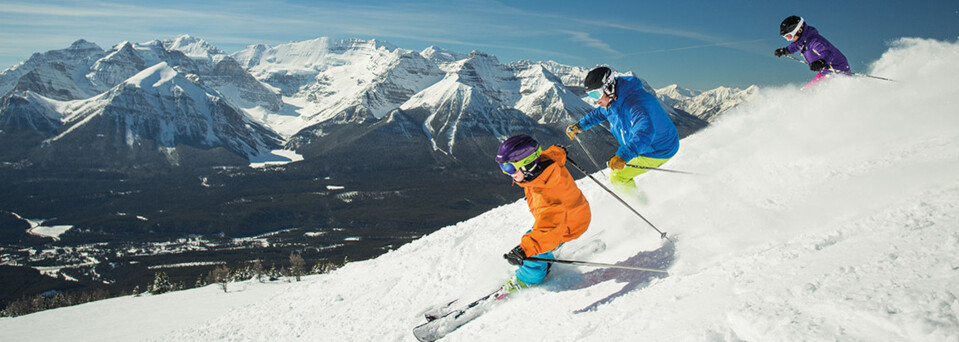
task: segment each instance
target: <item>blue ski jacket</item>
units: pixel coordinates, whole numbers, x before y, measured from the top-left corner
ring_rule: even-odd
[[[679,137],[675,126],[658,100],[655,95],[644,89],[642,80],[636,77],[628,76],[624,77],[616,77],[616,98],[608,108],[598,107],[579,120],[580,129],[586,130],[604,121],[608,121],[610,125],[610,131],[620,144],[615,154],[623,158],[627,162],[639,156],[662,159],[670,158],[675,155],[679,147]]]

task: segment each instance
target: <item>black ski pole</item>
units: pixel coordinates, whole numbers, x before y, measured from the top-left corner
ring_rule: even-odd
[[[702,174],[691,172],[683,171],[667,169],[662,168],[650,167],[641,166],[626,164],[627,167],[642,169],[653,170],[667,172],[683,174],[694,175],[700,175]]]
[[[638,216],[661,235],[661,238],[666,239],[671,242],[673,241],[667,237],[665,232],[660,230],[624,200],[583,169],[574,161],[567,155],[567,160],[577,169],[595,182],[620,202],[628,208],[634,213]]]
[[[852,76],[857,76],[868,77],[887,81],[896,82],[895,80],[867,74],[852,72],[843,71],[834,69],[830,66],[829,68],[834,71],[837,72]],[[794,60],[803,64],[809,64],[804,61],[790,55],[785,55]]]
[[[552,259],[548,259],[533,257],[529,257],[523,260],[525,260],[541,262],[569,264],[573,265],[597,267],[622,269],[653,272],[664,273],[668,273],[666,270],[640,267],[616,265],[612,264],[598,263],[591,262],[570,260]]]

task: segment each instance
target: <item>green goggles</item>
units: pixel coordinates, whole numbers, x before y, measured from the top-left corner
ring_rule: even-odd
[[[506,174],[511,175],[517,172],[517,170],[522,170],[522,168],[527,166],[538,160],[541,155],[542,151],[540,146],[535,152],[523,159],[518,161],[504,162],[499,163],[502,172]]]

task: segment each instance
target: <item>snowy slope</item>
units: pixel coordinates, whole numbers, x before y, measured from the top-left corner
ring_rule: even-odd
[[[959,129],[956,102],[959,44],[907,38],[896,43],[866,72],[899,80],[894,83],[862,78],[838,78],[803,93],[798,85],[763,90],[751,101],[722,116],[711,127],[684,140],[680,153],[666,167],[701,172],[703,177],[650,172],[638,180],[646,199],[633,204],[678,243],[664,245],[656,234],[588,179],[579,182],[593,209],[593,222],[587,234],[559,249],[558,257],[669,268],[670,276],[657,279],[648,274],[557,265],[545,285],[521,293],[448,336],[445,341],[610,341],[633,340],[672,341],[957,341],[959,335]],[[213,287],[142,298],[126,297],[0,321],[0,340],[197,341],[413,341],[410,328],[421,322],[425,307],[459,296],[473,297],[493,289],[510,276],[512,269],[500,256],[515,245],[532,220],[523,200],[429,235],[373,260],[352,263],[337,271],[283,286],[243,283],[232,294],[217,293]]]

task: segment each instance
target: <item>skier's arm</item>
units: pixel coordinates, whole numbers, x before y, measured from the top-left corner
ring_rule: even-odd
[[[791,43],[785,48],[788,50],[789,54],[792,54],[798,52],[801,48],[801,46],[798,41],[796,42]]]
[[[595,108],[581,119],[580,119],[578,124],[583,131],[587,130],[596,125],[602,122],[607,120],[607,116],[606,112],[599,107]]]
[[[533,214],[536,219],[532,230],[523,236],[520,244],[528,256],[533,256],[553,250],[562,242],[563,230],[556,227],[565,227],[566,212],[562,205],[556,204],[532,210]]]

